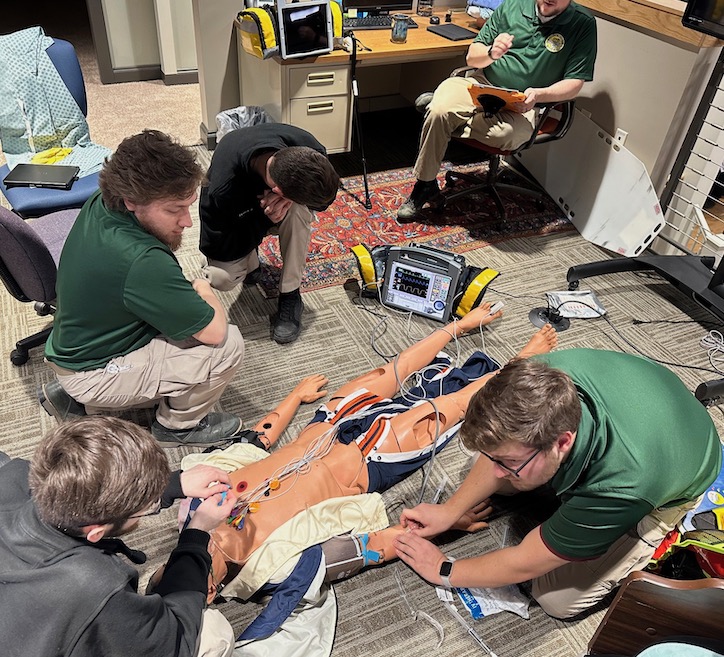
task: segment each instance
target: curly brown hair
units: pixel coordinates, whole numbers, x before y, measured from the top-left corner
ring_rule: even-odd
[[[113,154],[107,158],[99,176],[99,184],[105,206],[114,211],[122,211],[126,209],[124,198],[138,205],[146,205],[154,201],[168,199],[185,199],[192,195],[204,177],[204,172],[196,160],[194,153],[174,140],[168,135],[160,131],[147,129],[140,133],[124,139]]]
[[[581,405],[575,385],[568,375],[536,359],[514,359],[495,375],[471,398],[460,433],[462,442],[469,449],[481,452],[493,451],[504,443],[517,442],[534,449],[549,450],[559,436],[567,431],[576,432],[581,416]]]

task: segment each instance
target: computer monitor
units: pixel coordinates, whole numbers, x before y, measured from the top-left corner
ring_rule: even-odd
[[[688,0],[687,5],[682,18],[683,25],[699,32],[714,36],[720,39],[724,39],[724,0]]]
[[[288,4],[281,0],[277,4],[280,49],[282,59],[314,56],[331,52],[333,47],[333,29],[330,5],[330,0],[313,0]]]
[[[413,7],[413,0],[344,0],[344,11],[355,10],[359,13],[364,12],[371,15],[382,15],[402,11],[412,11]]]

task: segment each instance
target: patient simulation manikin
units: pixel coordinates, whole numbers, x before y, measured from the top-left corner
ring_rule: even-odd
[[[384,491],[423,465],[454,436],[472,395],[492,376],[498,365],[478,351],[461,368],[453,368],[438,353],[450,340],[492,321],[498,315],[488,316],[490,304],[483,304],[455,323],[438,330],[400,354],[395,360],[342,386],[316,414],[295,440],[230,474],[233,493],[239,497],[229,520],[212,533],[209,550],[213,558],[209,595],[211,601],[217,593],[245,598],[267,582],[264,572],[273,573],[298,547],[297,554],[310,545],[322,544],[329,581],[353,574],[366,565],[378,564],[395,557],[392,541],[402,527],[389,527],[383,507],[378,513],[379,497],[366,494]],[[328,381],[318,374],[303,380],[274,411],[255,426],[265,447],[270,448],[289,423],[301,402],[315,401],[326,393],[319,391]],[[520,358],[550,351],[556,343],[555,332],[549,326],[540,330],[520,353]],[[489,512],[484,504],[462,516],[455,528],[472,531],[485,526],[481,521]],[[394,399],[400,391],[400,382],[432,362],[421,385]]]

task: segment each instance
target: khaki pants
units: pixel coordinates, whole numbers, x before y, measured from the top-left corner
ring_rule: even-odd
[[[206,609],[203,614],[202,623],[198,639],[197,657],[230,657],[233,653],[235,642],[235,635],[233,629],[227,619],[218,610],[210,609]]]
[[[283,264],[279,291],[284,294],[300,288],[308,251],[314,213],[305,206],[293,203],[284,219],[269,230],[268,235],[279,235],[279,243]],[[230,290],[243,282],[248,273],[259,267],[258,251],[254,250],[250,254],[238,260],[224,261],[202,258],[202,274],[209,281],[213,288],[224,291]]]
[[[568,563],[533,581],[532,595],[548,615],[558,618],[571,618],[600,601],[633,571],[640,570],[648,563],[655,549],[668,532],[682,519],[684,515],[698,504],[698,499],[676,507],[656,509],[642,519],[636,527],[617,540],[604,555],[594,560]]]
[[[155,400],[160,402],[155,418],[168,429],[190,429],[203,419],[218,400],[242,363],[244,351],[243,339],[237,327],[229,324],[226,338],[222,344],[215,346],[201,344],[195,339],[177,342],[156,336],[147,346],[112,360],[104,368],[83,372],[74,372],[49,363],[64,390],[79,402],[84,404],[88,413],[151,405]]]
[[[419,152],[413,171],[417,179],[424,181],[430,181],[436,178],[448,144],[453,135],[466,138],[472,138],[502,150],[513,150],[526,142],[530,137],[534,128],[535,109],[523,114],[510,111],[503,111],[489,118],[476,109],[468,92],[472,82],[470,78],[452,77],[444,80],[437,88],[427,109],[421,134]],[[485,79],[478,74],[475,79],[486,84]]]

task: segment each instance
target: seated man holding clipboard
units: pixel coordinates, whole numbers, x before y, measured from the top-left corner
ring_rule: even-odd
[[[503,150],[513,150],[527,141],[532,134],[535,118],[533,108],[536,103],[561,101],[576,98],[585,82],[592,80],[597,45],[595,19],[588,11],[570,0],[506,0],[493,13],[470,46],[466,58],[467,64],[478,68],[470,78],[452,77],[443,81],[435,91],[426,111],[417,159],[413,170],[417,179],[411,195],[398,211],[398,220],[410,222],[426,203],[433,202],[440,194],[436,178],[449,141],[453,134],[478,140]],[[483,111],[470,87],[478,84],[521,92],[521,99],[509,98],[505,106],[493,113]]]

